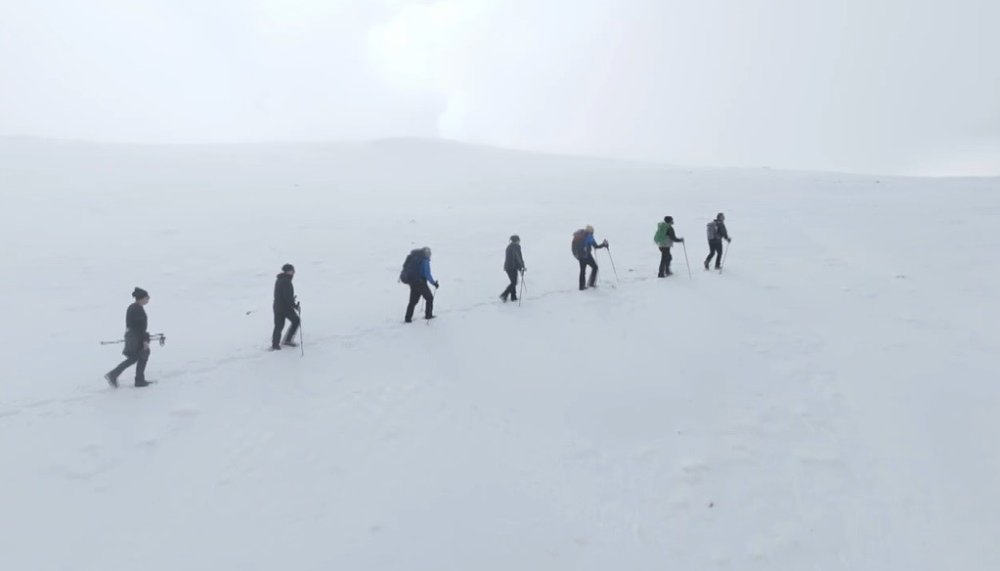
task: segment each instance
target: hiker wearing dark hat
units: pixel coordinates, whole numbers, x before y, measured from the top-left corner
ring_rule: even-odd
[[[588,224],[584,229],[577,230],[573,235],[571,246],[574,257],[578,260],[580,268],[579,279],[579,290],[584,290],[588,287],[595,287],[598,271],[598,266],[591,250],[596,249],[607,248],[609,244],[606,238],[601,244],[597,243],[594,237],[594,227]],[[586,273],[586,267],[591,266],[591,271],[589,281],[585,281]]]
[[[672,216],[665,216],[663,221],[658,223],[656,232],[654,236],[654,241],[661,252],[661,257],[659,266],[658,277],[663,278],[673,274],[670,270],[670,266],[672,259],[671,248],[673,243],[678,242],[684,242],[683,238],[678,238],[673,227],[673,220]]]
[[[274,317],[274,327],[272,337],[272,350],[281,350],[281,344],[294,347],[298,345],[293,339],[300,325],[300,319],[297,312],[299,305],[295,297],[292,281],[295,274],[295,267],[290,264],[285,264],[282,268],[282,272],[276,276],[273,307]],[[292,322],[282,342],[282,333],[286,320]]]
[[[521,252],[520,239],[518,235],[512,235],[510,238],[510,243],[507,247],[505,257],[504,270],[507,274],[510,281],[509,285],[500,296],[503,302],[512,301],[517,301],[517,296],[518,274],[522,273],[526,270]]]
[[[150,384],[145,378],[145,370],[150,353],[150,336],[148,332],[148,321],[144,307],[150,300],[149,293],[142,288],[136,287],[131,295],[135,300],[128,308],[126,314],[126,329],[123,355],[127,358],[105,375],[105,379],[113,387],[118,388],[118,377],[128,368],[136,364],[135,387],[144,387]]]
[[[715,269],[720,269],[723,252],[722,240],[725,239],[727,243],[731,242],[724,222],[725,218],[724,213],[718,213],[716,219],[707,224],[707,235],[710,252],[704,263],[705,270],[708,270],[713,257],[716,257],[715,262]]]
[[[406,323],[411,323],[416,306],[421,297],[425,300],[425,319],[429,320],[435,318],[433,313],[434,297],[429,288],[428,283],[432,284],[435,289],[439,288],[439,282],[432,276],[430,264],[431,250],[428,246],[423,248],[412,250],[405,260],[400,276],[400,281],[408,285],[410,289],[409,299],[404,319]]]

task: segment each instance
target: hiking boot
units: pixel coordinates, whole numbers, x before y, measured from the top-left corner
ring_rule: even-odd
[[[657,277],[660,278],[664,278],[665,276],[665,274],[663,273],[659,273]]]
[[[287,340],[282,343],[284,346],[293,347],[299,347],[298,343],[295,342],[290,340]]]
[[[412,318],[405,318],[404,321],[404,323],[412,323]]]
[[[709,270],[709,261],[705,261],[704,264],[704,268],[705,270]]]
[[[507,295],[502,294],[498,297],[502,300],[502,302],[506,303],[508,302],[508,298]]]
[[[270,349],[272,351],[277,351],[281,350],[281,346],[279,345],[272,345]]]
[[[110,386],[114,388],[118,388],[118,382],[116,377],[112,377],[111,374],[112,373],[108,373],[104,375],[104,379],[107,381]]]
[[[137,388],[145,387],[150,385],[151,383],[145,380],[139,380],[137,379],[134,386]]]
[[[425,320],[431,320],[436,318],[438,316],[434,315],[428,315],[430,316],[425,316]]]

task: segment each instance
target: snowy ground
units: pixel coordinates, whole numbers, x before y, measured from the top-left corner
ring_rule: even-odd
[[[1000,423],[1000,274],[995,261],[1000,245],[1000,180],[899,179],[769,171],[676,169],[408,141],[360,145],[264,145],[233,147],[130,147],[0,140],[0,235],[7,276],[0,288],[6,325],[0,336],[0,570],[125,569],[692,570],[983,570],[1000,568],[1000,449],[994,440]],[[148,372],[161,383],[145,390],[107,388],[100,376],[119,360],[118,349],[97,343],[120,335],[130,291],[137,284],[151,291],[150,330],[168,334],[167,347],[155,347]],[[284,262],[295,263],[307,353],[267,353],[273,276]],[[429,244],[441,285],[436,322],[401,325],[407,290],[395,281],[408,249]],[[579,294],[569,244],[571,231],[588,223],[611,242],[621,284],[601,251],[602,288]],[[502,251],[511,232],[521,234],[529,273],[524,306],[500,305]],[[688,278],[681,249],[669,280],[656,280],[655,223],[669,213],[688,242],[693,279]],[[725,275],[702,271],[704,224],[719,210],[726,211],[734,240]]]

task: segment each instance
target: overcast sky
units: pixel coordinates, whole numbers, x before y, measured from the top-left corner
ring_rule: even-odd
[[[173,142],[366,139],[396,136],[441,137],[518,148],[656,160],[681,164],[757,166],[918,174],[1000,174],[1000,0],[49,0],[0,0],[0,134],[120,141]]]

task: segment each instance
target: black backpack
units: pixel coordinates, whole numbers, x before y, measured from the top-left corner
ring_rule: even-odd
[[[399,279],[399,281],[405,284],[410,284],[412,279],[414,281],[419,279],[421,266],[423,259],[423,251],[418,249],[410,252],[404,261]]]
[[[587,236],[586,231],[587,230],[581,229],[574,232],[571,244],[571,250],[575,258],[580,259],[583,257],[585,249],[584,246],[584,242]]]

